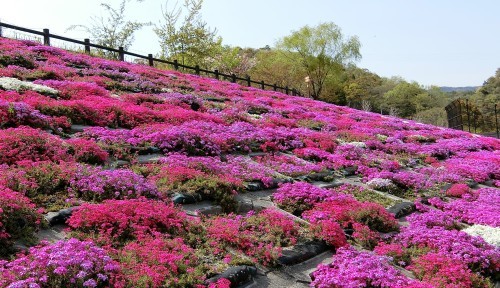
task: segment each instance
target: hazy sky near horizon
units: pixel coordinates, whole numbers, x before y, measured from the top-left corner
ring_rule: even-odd
[[[234,46],[258,48],[268,45],[272,47],[277,40],[306,25],[314,26],[322,22],[335,22],[347,36],[357,35],[362,43],[361,53],[364,58],[356,64],[384,77],[399,76],[409,81],[416,81],[423,85],[454,86],[479,86],[500,67],[500,1],[496,0],[351,0],[254,0],[250,1],[232,0],[204,0],[202,17],[210,27],[216,28],[224,43]],[[92,16],[100,17],[104,13],[98,3],[107,2],[117,7],[121,0],[0,0],[0,21],[37,30],[49,28],[51,33],[79,39],[89,37],[82,30],[66,31],[69,26],[76,24],[89,24]],[[128,18],[140,21],[150,21],[158,25],[162,19],[162,6],[165,7],[165,0],[144,0],[141,4],[132,0],[127,9]],[[159,52],[158,41],[150,26],[137,33],[131,51],[146,54]],[[176,0],[170,0],[168,7],[172,7]]]

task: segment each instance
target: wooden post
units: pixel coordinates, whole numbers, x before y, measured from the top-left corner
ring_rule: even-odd
[[[124,49],[123,47],[119,47],[119,59],[120,61],[124,61]]]
[[[219,72],[216,68],[214,71],[215,77],[218,81],[219,79]]]
[[[50,36],[49,29],[43,29],[44,45],[49,46],[50,46]]]
[[[261,84],[261,89],[264,90],[265,90],[265,84],[263,80],[262,80],[260,84]]]
[[[277,91],[277,85],[278,84],[274,83],[273,88],[274,91]]]
[[[84,46],[85,52],[86,54],[90,54],[90,40],[87,38],[85,38],[84,41],[85,45]]]
[[[179,65],[177,59],[176,59],[172,62],[174,62],[174,69],[177,70],[179,69]]]
[[[148,62],[149,66],[153,67],[154,65],[153,56],[152,54],[148,54]]]
[[[231,74],[231,81],[232,83],[236,83],[236,76],[233,72],[233,74]]]
[[[249,75],[246,75],[247,86],[250,87],[251,85],[251,79]]]
[[[196,75],[200,75],[200,69],[199,65],[195,65],[195,71]]]

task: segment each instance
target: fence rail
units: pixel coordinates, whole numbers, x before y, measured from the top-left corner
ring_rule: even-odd
[[[461,99],[456,99],[445,107],[447,115],[448,121],[448,127],[451,128],[461,130],[466,130],[463,128],[467,127],[468,132],[477,133],[479,128],[481,134],[493,137],[500,138],[500,133],[499,128],[498,117],[497,104],[494,104],[494,114],[489,116],[494,118],[490,126],[490,129],[485,131],[484,129],[484,122],[482,126],[479,120],[484,120],[482,113],[475,106],[470,103],[469,99],[465,99],[465,101]],[[490,131],[493,125],[495,131]]]
[[[40,36],[43,36],[43,44],[49,46],[51,38],[76,44],[83,45],[85,53],[90,54],[91,52],[91,48],[99,49],[111,52],[117,53],[119,61],[125,61],[125,55],[131,56],[142,59],[147,60],[149,66],[154,66],[155,63],[161,63],[173,66],[174,70],[179,70],[181,68],[193,71],[197,75],[204,73],[207,75],[213,75],[214,79],[221,80],[229,79],[233,83],[241,81],[250,87],[254,84],[259,88],[263,90],[270,88],[275,91],[282,92],[288,95],[303,96],[299,91],[293,88],[285,87],[281,87],[276,84],[270,84],[263,81],[256,81],[251,79],[250,76],[240,77],[234,74],[227,74],[219,72],[217,69],[213,71],[201,68],[197,65],[193,67],[187,65],[181,64],[176,60],[170,61],[153,57],[153,54],[148,54],[147,56],[127,51],[123,47],[113,48],[91,43],[90,39],[78,40],[50,33],[49,29],[44,29],[40,31],[35,30],[0,22],[0,37],[4,37],[2,31],[2,27]]]

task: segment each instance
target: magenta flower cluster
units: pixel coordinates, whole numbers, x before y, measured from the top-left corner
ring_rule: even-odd
[[[315,272],[312,273],[313,281],[310,286],[321,288],[332,287],[344,287],[348,288],[365,287],[409,287],[411,281],[399,271],[390,264],[388,258],[375,255],[369,252],[358,251],[350,246],[345,248],[339,248],[333,258],[331,264],[320,264]]]
[[[29,254],[21,256],[14,260],[10,261],[0,261],[0,286],[5,287],[103,287],[107,286],[111,277],[115,274],[119,272],[119,265],[107,254],[105,250],[88,241],[81,241],[73,238],[68,240],[63,240],[50,245],[44,242],[41,246],[30,248]]]
[[[139,287],[143,286],[212,287],[234,285],[223,279],[209,286],[203,281],[236,263],[259,262],[265,265],[275,265],[284,248],[311,239],[326,241],[336,253],[330,265],[322,265],[313,274],[315,287],[487,287],[500,270],[499,249],[460,230],[467,224],[480,224],[498,228],[499,194],[500,178],[500,140],[333,105],[303,97],[294,97],[228,82],[140,65],[95,58],[25,41],[0,38],[0,200],[0,257],[13,260],[0,262],[0,287]],[[268,209],[246,215],[226,214],[196,218],[189,216],[167,198],[175,192],[184,193],[185,198],[210,199],[228,212],[236,211],[236,194],[255,187],[268,188],[285,181],[300,181],[281,185],[271,198],[277,206],[300,217],[310,225],[300,225],[282,210]],[[40,207],[55,211],[70,205],[78,205],[68,222],[72,239],[35,247],[26,253],[15,256],[14,241],[35,246],[35,232],[43,223]],[[381,204],[381,190],[415,200],[419,212],[407,217],[408,227],[403,227]],[[345,186],[335,189],[322,189],[298,179],[311,179],[318,174],[359,179],[377,192]],[[417,280],[407,278],[393,265],[399,265],[413,273]],[[157,153],[145,163],[138,154]],[[75,124],[88,126],[78,134]],[[470,188],[476,182],[490,187]],[[125,165],[119,169],[111,169],[115,164]],[[365,249],[358,252],[350,244]]]

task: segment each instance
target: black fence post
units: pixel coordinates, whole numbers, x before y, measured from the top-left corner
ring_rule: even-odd
[[[469,104],[468,99],[466,99],[466,111],[467,115],[468,127],[468,131],[470,134],[471,130],[470,115]]]
[[[285,91],[288,96],[289,92],[289,87],[287,86],[286,85],[285,90]]]
[[[199,65],[195,65],[195,71],[196,75],[200,75],[200,69]]]
[[[219,72],[216,68],[214,71],[215,78],[218,80],[219,80]]]
[[[231,81],[232,83],[236,83],[236,76],[233,72],[233,74],[231,74]]]
[[[124,49],[123,47],[119,47],[119,59],[120,61],[124,61]]]
[[[500,138],[499,131],[498,121],[497,114],[497,104],[495,104],[494,107],[495,120],[496,132],[497,138]]]
[[[262,80],[260,84],[261,84],[261,89],[264,90],[265,90],[265,84],[263,80]]]
[[[277,91],[277,85],[278,84],[274,83],[273,88],[274,91]]]
[[[251,85],[251,79],[249,75],[246,75],[247,86],[250,87]]]
[[[50,36],[49,29],[43,29],[44,45],[49,46],[50,46]]]
[[[86,54],[90,54],[90,39],[86,38],[84,40],[85,45],[84,46],[85,52]]]
[[[152,54],[148,54],[148,62],[149,66],[153,67],[154,65],[153,55]]]
[[[174,69],[177,70],[179,69],[179,65],[177,59],[176,59],[172,62],[174,62]]]
[[[3,37],[2,30],[3,26],[1,26],[1,19],[0,22],[0,37]]]
[[[297,96],[297,93],[295,88],[293,88],[292,91],[292,96]]]

